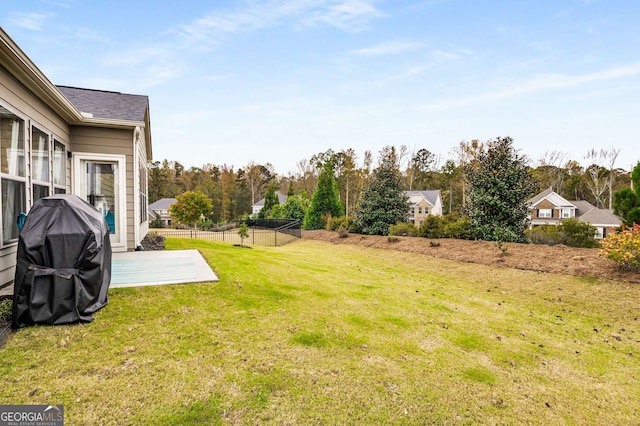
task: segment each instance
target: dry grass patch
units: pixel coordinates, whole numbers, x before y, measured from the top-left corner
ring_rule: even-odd
[[[15,403],[62,403],[70,424],[496,424],[504,423],[567,424],[631,424],[639,418],[640,382],[638,370],[640,331],[637,310],[640,299],[640,287],[628,284],[466,264],[414,254],[303,240],[283,247],[244,250],[225,243],[169,239],[169,248],[198,248],[213,267],[221,282],[111,290],[109,305],[96,315],[96,322],[86,325],[28,328],[17,332],[0,352],[0,369],[4,378],[0,401]]]

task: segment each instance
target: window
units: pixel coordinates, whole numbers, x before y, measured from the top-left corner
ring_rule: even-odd
[[[418,207],[418,214],[422,214],[422,207]]]
[[[551,218],[552,216],[552,209],[539,209],[538,212],[538,217],[541,218]]]
[[[49,158],[49,136],[36,128],[32,126],[31,155],[32,161],[33,201],[34,203],[41,198],[49,196],[50,169]]]
[[[18,214],[26,211],[26,169],[25,150],[24,121],[0,106],[0,172],[1,200],[2,243],[10,242],[18,238],[17,218]]]
[[[139,166],[139,181],[140,189],[139,187],[140,209],[140,223],[145,223],[148,219],[148,215],[147,211],[148,203],[148,195],[147,168],[144,162],[140,161]]]
[[[66,152],[64,144],[56,140],[54,143],[53,168],[53,174],[54,194],[66,194],[66,171],[67,167],[66,160]]]
[[[424,214],[427,215],[429,214],[429,210],[426,206],[424,209]]]
[[[594,227],[596,228],[596,232],[594,236],[595,239],[603,239],[605,236],[605,228],[603,227]]]
[[[570,218],[571,216],[571,209],[562,209],[561,212],[561,217],[564,218]]]

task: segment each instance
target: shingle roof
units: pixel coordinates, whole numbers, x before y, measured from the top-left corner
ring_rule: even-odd
[[[609,225],[613,227],[620,226],[622,222],[619,217],[613,214],[612,210],[597,208],[587,201],[577,200],[579,201],[571,201],[578,209],[575,217],[582,222],[589,223],[592,225]]]
[[[153,203],[149,204],[148,209],[149,210],[168,210],[171,205],[177,202],[177,198],[163,198],[159,200],[158,200]]]
[[[96,118],[111,119],[144,122],[148,105],[148,97],[143,95],[126,94],[118,92],[104,91],[63,86],[56,86],[60,91],[80,112],[91,115]]]
[[[440,192],[439,190],[420,190],[416,191],[404,191],[406,195],[410,198],[410,203],[414,204],[418,203],[421,199],[425,199],[433,206],[435,206],[439,196]]]

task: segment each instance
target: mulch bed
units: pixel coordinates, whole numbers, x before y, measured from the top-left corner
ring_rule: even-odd
[[[391,240],[385,236],[378,236],[351,234],[346,238],[341,238],[336,232],[320,230],[316,231],[303,231],[301,238],[325,241],[337,244],[351,244],[375,248],[397,250],[406,252],[423,254],[431,257],[501,267],[578,276],[603,278],[630,283],[640,283],[640,273],[621,271],[613,261],[599,255],[599,249],[574,248],[562,245],[551,246],[530,244],[504,243],[505,251],[501,250],[495,242],[448,239],[431,239],[416,237],[396,237]]]

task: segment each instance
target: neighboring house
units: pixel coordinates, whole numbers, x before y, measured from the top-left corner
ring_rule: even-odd
[[[14,279],[18,235],[16,220],[19,213],[28,211],[35,201],[52,194],[73,193],[92,204],[105,215],[111,233],[110,238],[113,251],[133,251],[148,232],[147,197],[148,163],[152,158],[152,153],[148,97],[111,92],[54,85],[5,32],[0,28],[0,185],[1,189],[0,212],[0,288]]]
[[[261,200],[252,205],[252,215],[256,215],[261,211],[264,206],[265,200],[263,197]],[[278,196],[279,204],[284,204],[289,196],[283,194],[278,191],[276,191],[276,195]]]
[[[412,222],[416,227],[420,227],[423,221],[430,215],[442,215],[442,202],[440,190],[423,190],[421,191],[404,191],[409,198],[410,207],[409,210],[409,222]]]
[[[171,217],[169,213],[169,207],[177,202],[177,198],[163,198],[151,204],[148,207],[149,220],[150,222],[159,218],[162,222],[163,227],[170,227],[172,223]]]
[[[549,225],[557,225],[563,220],[569,218],[575,218],[584,223],[588,223],[596,228],[596,238],[600,239],[605,238],[617,228],[621,226],[622,222],[619,217],[613,214],[611,210],[598,208],[586,201],[568,201],[550,188],[531,198],[528,202],[531,210],[530,219],[530,226]]]

